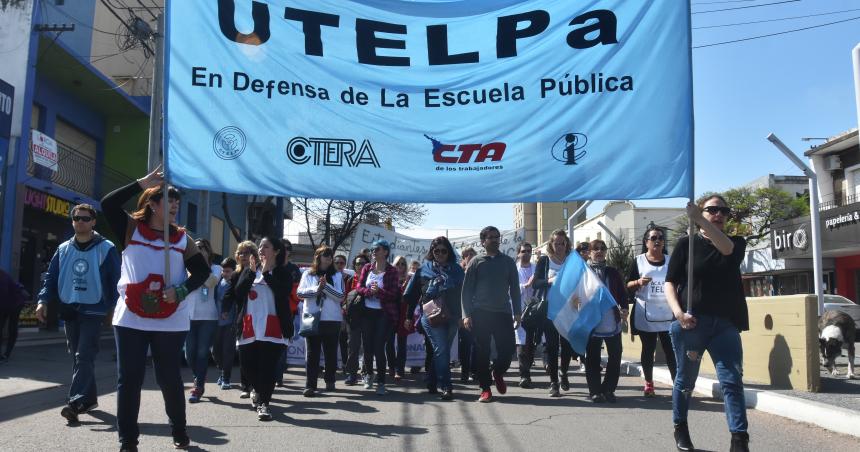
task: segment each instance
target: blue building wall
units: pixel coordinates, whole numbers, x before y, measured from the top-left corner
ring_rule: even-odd
[[[54,24],[75,24],[75,30],[70,32],[63,32],[58,40],[73,51],[75,55],[89,60],[92,46],[93,26],[96,0],[64,0],[60,6],[56,0],[36,0],[36,9],[39,9],[43,19],[41,23]],[[103,30],[115,34],[116,30]]]

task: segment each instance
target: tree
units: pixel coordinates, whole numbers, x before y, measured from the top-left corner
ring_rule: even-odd
[[[730,235],[737,235],[745,237],[750,246],[754,246],[770,234],[772,225],[776,222],[809,214],[809,196],[808,192],[801,196],[795,196],[777,188],[763,187],[754,189],[747,187],[740,187],[727,190],[721,194],[732,208],[732,212],[726,224],[725,232]],[[675,233],[683,235],[687,232],[688,219],[684,217],[676,223]],[[703,200],[718,193],[709,192],[699,197],[696,202],[699,203]]]
[[[392,203],[319,199],[309,198],[293,198],[293,205],[296,218],[303,218],[313,249],[322,244],[326,244],[336,249],[351,237],[360,223],[382,219],[390,222],[392,226],[407,226],[420,224],[426,214],[426,210],[423,204],[409,203],[404,204]],[[316,234],[312,233],[316,229]]]
[[[607,261],[607,265],[616,268],[621,273],[622,277],[626,278],[635,263],[635,257],[637,253],[636,247],[636,243],[628,239],[625,233],[621,232],[618,235],[618,242],[611,238],[608,248]]]

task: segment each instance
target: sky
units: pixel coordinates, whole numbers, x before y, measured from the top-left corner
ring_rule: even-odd
[[[813,145],[824,141],[801,141],[803,137],[831,137],[858,127],[851,50],[860,43],[860,19],[803,31],[730,44],[693,49],[695,128],[695,190],[697,194],[738,187],[766,174],[797,175],[802,173],[765,138],[772,132],[799,156]],[[774,33],[860,17],[860,0],[735,0],[731,1],[692,0],[693,46],[697,46]],[[419,237],[430,237],[448,232],[449,236],[468,235],[491,223],[503,230],[513,228],[513,204],[426,204],[428,213],[419,227],[402,229],[398,232]],[[685,199],[634,201],[637,206],[684,206]],[[700,28],[718,25],[786,18],[807,15],[821,16],[728,27]],[[601,212],[606,203],[595,201],[586,211],[589,217]],[[756,5],[756,7],[718,12],[707,11]],[[848,11],[838,14],[819,15],[837,11]],[[779,4],[757,7],[769,3]]]

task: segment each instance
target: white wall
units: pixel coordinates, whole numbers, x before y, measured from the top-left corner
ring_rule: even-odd
[[[0,64],[0,78],[15,87],[15,92],[12,119],[11,136],[16,137],[21,137],[22,115],[24,109],[24,98],[27,73],[30,66],[28,62],[30,45],[33,0],[25,0],[19,6],[7,5],[5,10],[0,11],[0,51],[4,64]]]

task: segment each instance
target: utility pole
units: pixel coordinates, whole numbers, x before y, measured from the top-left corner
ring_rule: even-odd
[[[818,182],[816,173],[791,151],[781,140],[772,133],[766,138],[772,143],[809,178],[810,206],[813,264],[814,280],[814,288],[818,304],[818,315],[821,316],[824,311],[824,305],[822,285],[822,262],[818,187]]]

